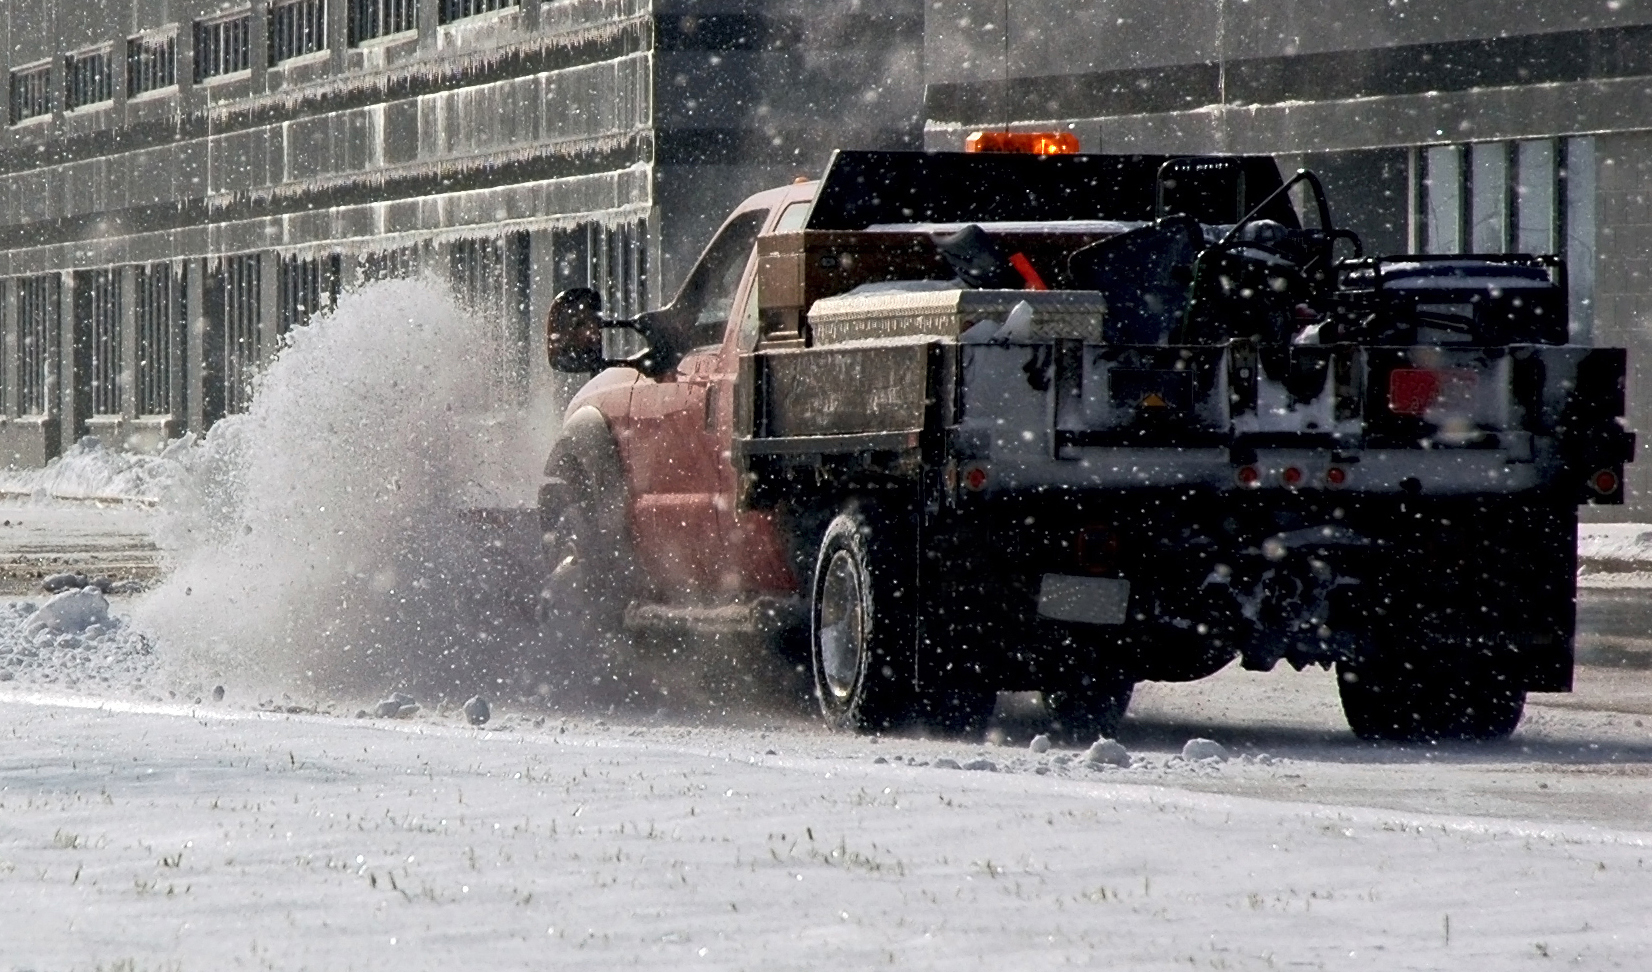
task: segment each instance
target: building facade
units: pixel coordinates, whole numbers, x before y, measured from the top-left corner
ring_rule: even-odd
[[[569,285],[592,285],[622,314],[662,302],[727,209],[747,192],[818,172],[833,148],[957,148],[974,128],[1072,129],[1087,152],[1267,152],[1322,174],[1339,215],[1377,251],[1554,251],[1569,257],[1576,339],[1631,348],[1632,425],[1652,430],[1652,12],[1637,4],[1555,0],[1398,0],[1361,7],[1329,0],[932,0],[153,0],[90,0],[76,6],[13,2],[0,6],[0,40],[9,54],[7,124],[0,136],[0,463],[39,464],[88,432],[140,449],[245,406],[249,380],[287,331],[347,287],[380,277],[434,271],[497,327],[498,403],[508,404],[542,374],[534,339],[550,295]],[[1630,469],[1631,514],[1652,514],[1652,461]]]
[[[493,328],[496,387],[478,390],[480,407],[511,407],[542,374],[536,328],[553,293],[572,285],[593,285],[620,314],[660,303],[732,203],[751,191],[820,169],[833,146],[918,147],[922,136],[922,8],[909,0],[878,4],[724,3],[712,11],[674,0],[93,0],[77,5],[12,2],[0,6],[0,44],[9,53],[7,123],[0,137],[0,464],[40,465],[86,434],[142,449],[246,407],[252,377],[288,331],[332,303],[341,289],[384,277],[434,273]]]
[[[1358,230],[1373,252],[1558,252],[1569,258],[1574,339],[1630,348],[1630,427],[1652,432],[1652,11],[1642,4],[1570,0],[1393,0],[1375,5],[1331,0],[1103,0],[1080,5],[1048,0],[944,0],[925,10],[926,143],[933,148],[955,147],[970,129],[999,126],[1028,130],[1057,127],[1077,132],[1084,152],[1275,153],[1285,165],[1311,167],[1323,177],[1340,221]],[[1598,512],[1642,517],[1652,512],[1652,461],[1644,460],[1628,469],[1629,506]]]

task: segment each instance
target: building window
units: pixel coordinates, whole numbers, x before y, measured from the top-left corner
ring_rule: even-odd
[[[10,74],[11,123],[15,124],[26,120],[51,114],[52,108],[50,64],[36,66],[15,70]]]
[[[366,40],[417,30],[417,0],[350,0],[349,15],[349,44],[355,46]]]
[[[79,367],[85,368],[80,394],[89,394],[90,413],[96,415],[119,415],[123,412],[122,350],[120,337],[121,301],[120,270],[104,269],[76,273],[75,302],[75,343]]]
[[[1567,261],[1570,290],[1570,323],[1573,340],[1586,344],[1593,322],[1596,214],[1594,142],[1589,136],[1425,147],[1416,151],[1415,211],[1416,241],[1422,252],[1433,254],[1518,252],[1561,255]]]
[[[56,274],[48,274],[15,280],[17,333],[18,409],[20,415],[42,416],[51,414],[49,391],[51,387],[50,375],[56,363],[55,341],[58,330],[59,280]]]
[[[195,77],[196,82],[249,70],[251,66],[250,48],[251,30],[250,13],[237,16],[195,23]]]
[[[245,412],[251,401],[253,381],[261,361],[262,350],[259,331],[261,304],[261,269],[259,255],[253,254],[223,258],[219,266],[216,283],[218,305],[221,310],[224,372],[223,377],[223,405],[227,413]]]
[[[70,111],[89,106],[112,101],[114,93],[113,79],[108,48],[102,48],[69,55],[65,59],[66,94],[65,109]]]
[[[472,16],[519,6],[521,0],[439,0],[439,22],[444,24]]]
[[[177,36],[171,33],[162,35],[135,37],[128,40],[127,51],[127,93],[130,97],[175,86],[177,82],[176,62]]]
[[[530,268],[527,233],[512,233],[501,237],[457,240],[449,244],[450,279],[455,296],[468,313],[485,322],[482,345],[477,350],[487,361],[490,378],[487,394],[489,407],[506,407],[519,403],[526,394],[529,363],[529,323],[527,317]]]
[[[337,301],[341,261],[338,254],[319,258],[302,259],[295,256],[282,260],[280,267],[279,285],[278,330],[283,334],[308,323],[315,314],[330,309]]]
[[[175,390],[174,378],[181,359],[185,321],[182,280],[176,277],[170,264],[159,263],[134,268],[134,322],[136,329],[136,347],[137,413],[145,415],[169,415],[180,411],[181,381]]]
[[[269,64],[273,66],[286,60],[326,49],[326,0],[286,0],[272,4],[268,11]]]

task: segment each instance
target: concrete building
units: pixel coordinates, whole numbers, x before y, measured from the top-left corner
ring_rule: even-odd
[[[36,465],[89,431],[138,448],[244,406],[248,379],[279,339],[345,285],[432,268],[498,324],[499,402],[514,402],[543,365],[532,348],[548,297],[567,285],[592,284],[621,312],[659,303],[731,203],[750,191],[818,171],[833,147],[956,147],[976,127],[1071,128],[1087,151],[1269,152],[1322,173],[1340,214],[1376,251],[1555,250],[1569,257],[1577,339],[1632,348],[1632,424],[1652,432],[1652,13],[1641,5],[1572,0],[1399,0],[1361,7],[1330,0],[933,0],[225,0],[91,0],[75,5],[9,2],[0,7],[0,40],[8,53],[8,120],[0,144],[0,461]],[[1631,469],[1632,515],[1652,514],[1652,460]]]
[[[496,384],[481,405],[510,406],[542,372],[537,323],[553,293],[570,285],[594,285],[620,313],[649,307],[668,294],[723,212],[750,190],[819,170],[834,146],[897,148],[921,144],[922,9],[915,0],[822,4],[793,0],[702,5],[685,0],[101,0],[69,4],[12,1],[0,5],[0,49],[7,51],[8,112],[0,143],[0,464],[39,465],[87,433],[140,449],[246,406],[250,379],[284,334],[359,281],[435,270],[496,327]]]
[[[1359,5],[1333,0],[1100,0],[1082,5],[1050,0],[943,0],[925,9],[926,145],[955,148],[970,129],[999,126],[1028,130],[1071,128],[1087,152],[1272,153],[1321,173],[1342,222],[1352,225],[1375,252],[1558,251],[1569,258],[1573,296],[1570,322],[1577,340],[1631,348],[1631,425],[1645,437],[1652,432],[1652,12],[1644,4],[1546,0],[1404,0]],[[1652,515],[1652,457],[1629,469],[1630,505],[1601,514]]]

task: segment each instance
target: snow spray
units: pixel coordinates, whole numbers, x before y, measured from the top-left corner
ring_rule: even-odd
[[[527,548],[507,542],[525,531],[498,512],[514,507],[528,516],[558,412],[553,401],[500,403],[499,326],[461,310],[445,290],[422,280],[376,283],[342,296],[334,310],[293,331],[258,382],[248,410],[215,423],[163,497],[158,540],[173,570],[133,613],[181,677],[256,686],[248,691],[294,690],[368,697],[400,686],[442,695],[500,688],[505,673],[531,691],[534,679],[554,678],[555,637],[532,617],[543,574],[532,527]]]

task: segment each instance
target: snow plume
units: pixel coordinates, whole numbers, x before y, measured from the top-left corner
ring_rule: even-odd
[[[534,494],[549,437],[532,423],[555,413],[551,403],[521,404],[502,391],[493,347],[496,328],[459,310],[444,290],[421,281],[392,281],[343,296],[334,312],[295,332],[260,380],[248,412],[217,422],[163,497],[159,541],[175,569],[137,608],[134,616],[184,678],[366,698],[398,686],[444,696],[502,688],[491,672],[542,679],[552,640],[532,618],[542,570],[537,558],[537,530],[509,516],[478,514]]]

